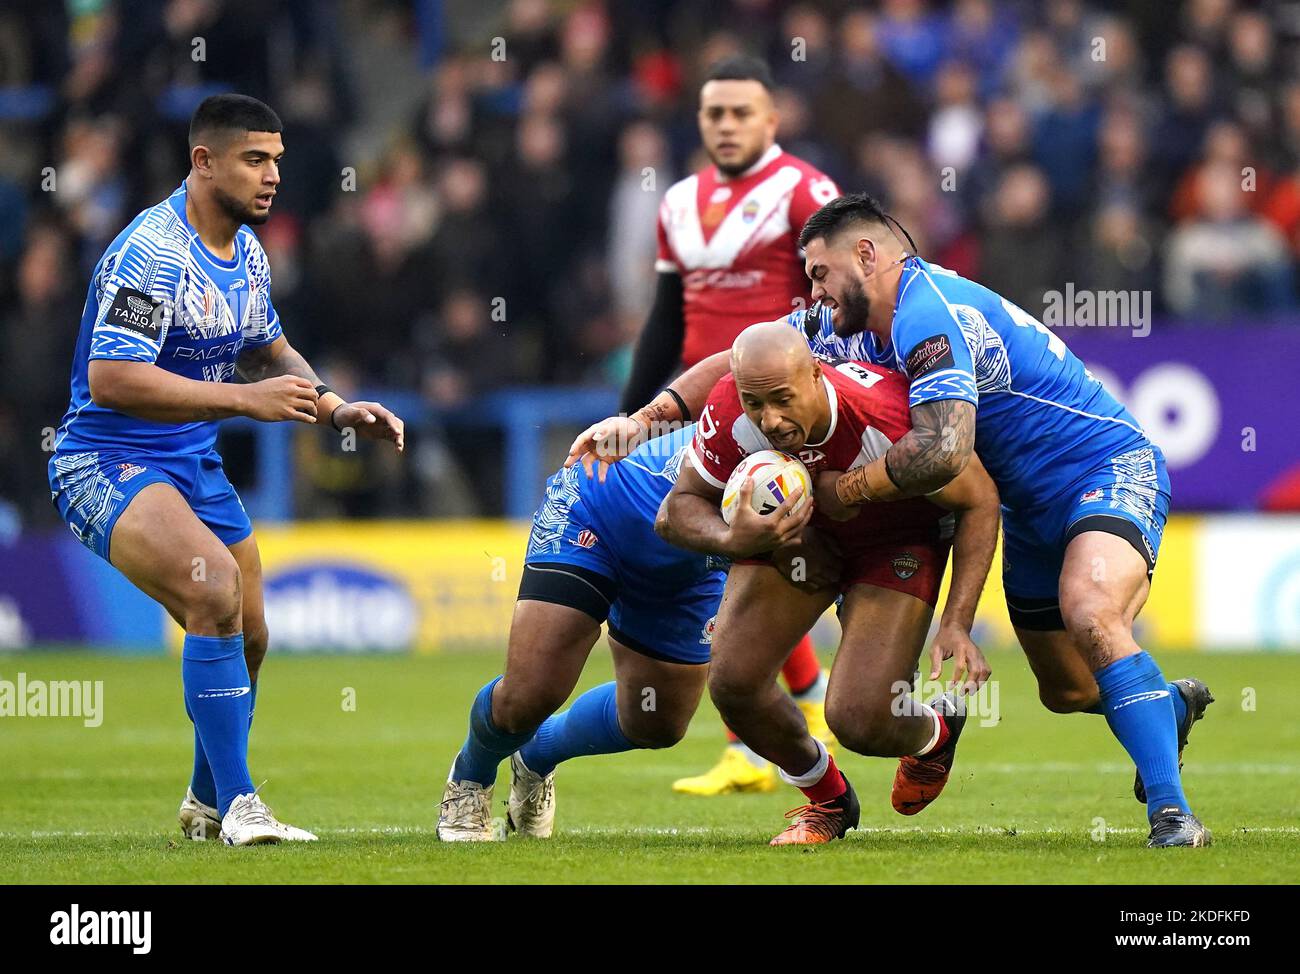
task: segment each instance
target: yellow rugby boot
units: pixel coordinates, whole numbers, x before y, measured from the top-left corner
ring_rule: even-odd
[[[750,761],[740,746],[728,746],[717,764],[703,775],[683,778],[673,782],[672,788],[675,792],[700,796],[714,796],[740,792],[770,792],[777,788],[779,780],[775,770],[770,763],[765,762],[761,768]]]

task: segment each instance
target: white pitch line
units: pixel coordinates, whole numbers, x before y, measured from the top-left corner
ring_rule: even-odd
[[[1092,831],[1088,827],[1068,828],[1025,828],[997,825],[979,825],[962,827],[859,827],[856,832],[874,835],[983,835],[1008,837],[1062,835],[1086,836]],[[623,837],[680,835],[702,837],[732,835],[729,831],[707,826],[638,826],[620,827],[581,826],[574,828],[563,828],[556,834],[563,836]],[[148,832],[116,830],[34,830],[30,832],[0,832],[0,839],[55,838],[139,838],[154,835]],[[436,832],[434,826],[372,826],[316,830],[319,835],[431,835]],[[1246,827],[1227,829],[1228,834],[1300,835],[1300,826],[1268,827]],[[1146,834],[1149,830],[1131,827],[1107,827],[1107,835]]]
[[[966,771],[989,771],[999,773],[1094,773],[1098,774],[1131,773],[1134,766],[1130,763],[1039,762],[1017,763],[1013,762],[985,763],[973,761],[963,765]],[[1288,775],[1300,775],[1300,764],[1282,763],[1249,763],[1215,762],[1201,763],[1189,762],[1184,773],[1189,777],[1200,775],[1225,775],[1242,776],[1259,774]]]

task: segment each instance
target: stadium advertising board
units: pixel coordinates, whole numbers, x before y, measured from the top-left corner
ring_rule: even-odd
[[[426,653],[460,649],[500,652],[505,648],[527,531],[525,522],[486,521],[327,523],[258,527],[273,652],[373,652]],[[1175,516],[1168,525],[1150,601],[1137,623],[1137,637],[1144,646],[1165,650],[1218,648],[1300,650],[1300,517],[1242,515],[1209,517]],[[0,548],[0,646],[89,645],[137,651],[180,650],[180,633],[157,606],[64,532],[34,535]],[[1003,602],[1000,560],[995,560],[976,620],[976,640],[989,648],[1015,645]],[[819,641],[826,644],[835,625],[829,618]]]
[[[1164,449],[1170,472],[1175,510],[1300,510],[1300,452],[1295,446],[1294,421],[1300,413],[1300,385],[1281,380],[1278,363],[1300,361],[1300,330],[1293,327],[1234,329],[1230,332],[1207,328],[1161,329],[1158,324],[1143,335],[1128,329],[1060,329],[1056,332],[1090,369],[1133,413],[1153,440]]]

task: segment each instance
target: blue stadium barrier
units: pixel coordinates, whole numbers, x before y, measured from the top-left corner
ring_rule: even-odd
[[[413,393],[388,390],[364,390],[358,398],[383,402],[403,417],[408,429],[447,428],[486,428],[500,431],[504,441],[504,514],[511,518],[529,518],[542,495],[544,480],[563,458],[543,455],[546,431],[556,425],[583,426],[616,412],[617,391],[599,387],[527,387],[504,388],[454,410],[438,410]],[[295,517],[294,488],[293,424],[285,423],[262,423],[238,417],[223,424],[227,430],[251,432],[255,445],[255,484],[240,491],[250,515],[258,520],[289,521]]]
[[[46,117],[53,109],[56,103],[56,96],[54,90],[48,86],[37,85],[25,86],[0,86],[0,120],[23,122],[38,121]]]

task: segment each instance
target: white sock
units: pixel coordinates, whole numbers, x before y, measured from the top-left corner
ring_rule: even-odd
[[[930,706],[922,703],[918,705],[921,711],[929,715],[933,723],[933,733],[927,744],[912,756],[923,757],[933,750],[940,737],[941,731],[941,725],[938,713]]]
[[[819,753],[818,759],[810,769],[801,775],[791,775],[783,769],[778,768],[780,776],[785,782],[797,788],[809,788],[820,782],[827,772],[829,765],[829,754],[826,747],[820,740],[813,738]]]

